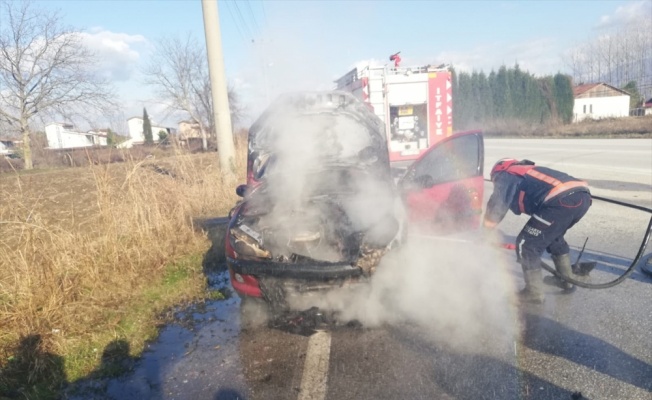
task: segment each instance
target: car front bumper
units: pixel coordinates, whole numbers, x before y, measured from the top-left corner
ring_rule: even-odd
[[[248,260],[236,259],[227,257],[227,264],[233,272],[245,275],[266,276],[280,278],[288,278],[314,280],[340,279],[358,277],[362,275],[362,270],[358,267],[354,266],[349,263],[334,263],[322,262],[300,263],[287,263],[271,261]]]

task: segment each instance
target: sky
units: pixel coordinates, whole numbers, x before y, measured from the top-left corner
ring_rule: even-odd
[[[356,66],[369,62],[382,65],[388,63],[389,54],[401,51],[404,66],[448,63],[460,70],[489,71],[503,65],[519,64],[521,68],[538,75],[567,71],[563,55],[574,47],[642,15],[652,15],[652,0],[620,1],[605,0],[575,1],[334,1],[218,0],[223,50],[227,79],[235,89],[246,112],[245,126],[254,120],[272,98],[286,91],[332,89],[334,80]],[[145,106],[153,120],[175,127],[179,116],[171,116],[152,88],[144,84],[143,70],[156,42],[165,37],[183,37],[190,35],[205,43],[201,0],[35,0],[36,5],[59,11],[65,24],[83,30],[86,44],[99,56],[101,72],[113,82],[126,118],[141,114]]]

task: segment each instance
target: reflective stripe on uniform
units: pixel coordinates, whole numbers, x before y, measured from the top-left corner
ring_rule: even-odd
[[[550,226],[552,223],[548,221],[537,215],[533,214],[532,217],[539,221],[548,226]]]
[[[537,179],[545,182],[553,186],[557,186],[562,184],[562,182],[550,176],[537,171],[533,169],[530,170],[525,173]]]
[[[544,203],[551,199],[560,194],[571,189],[582,187],[588,187],[587,183],[583,181],[571,181],[559,185],[554,187],[547,195],[544,200]]]
[[[518,253],[519,259],[522,259],[522,247],[525,242],[525,239],[522,239],[518,245]]]
[[[540,180],[549,184],[553,186],[553,187],[544,199],[544,203],[545,202],[566,191],[572,189],[580,187],[588,187],[587,183],[583,181],[571,181],[563,183],[557,179],[533,169],[531,169],[526,172],[526,174],[536,179]],[[519,207],[523,210],[522,202],[522,198],[519,196]]]

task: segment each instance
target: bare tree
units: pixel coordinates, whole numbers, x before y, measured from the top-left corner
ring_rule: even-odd
[[[603,31],[601,36],[585,42],[574,48],[568,55],[566,60],[567,64],[572,70],[573,79],[577,83],[586,83],[605,82],[617,87],[622,87],[632,81],[636,82],[642,94],[648,96],[652,95],[652,38],[649,33],[652,29],[652,20],[642,16],[626,25],[618,26],[608,31]]]
[[[147,77],[146,83],[156,88],[160,97],[168,100],[168,105],[171,109],[185,112],[198,124],[201,132],[203,149],[207,150],[207,134],[214,131],[212,95],[208,67],[204,47],[189,35],[185,39],[173,38],[162,39],[157,43],[152,56],[144,72]],[[237,122],[243,115],[233,88],[229,88],[229,100],[232,123]]]
[[[103,110],[112,105],[110,88],[107,82],[99,78],[93,69],[95,62],[93,55],[81,42],[80,32],[62,26],[59,15],[45,10],[34,9],[29,1],[13,2],[3,0],[0,4],[0,118],[21,133],[23,142],[23,153],[26,170],[33,167],[30,139],[30,123],[35,116],[46,114],[61,116],[69,119],[90,113],[90,109]]]
[[[122,136],[127,136],[129,135],[127,119],[123,111],[120,110],[113,113],[108,113],[104,117],[109,128],[115,133]]]

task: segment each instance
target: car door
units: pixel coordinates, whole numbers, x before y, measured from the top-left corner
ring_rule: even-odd
[[[399,188],[405,202],[409,218],[410,227],[434,233],[444,234],[479,228],[482,210],[484,182],[483,177],[484,149],[483,136],[480,131],[470,131],[456,134],[437,143],[412,164],[399,182]]]

